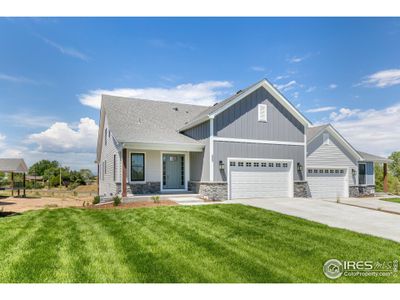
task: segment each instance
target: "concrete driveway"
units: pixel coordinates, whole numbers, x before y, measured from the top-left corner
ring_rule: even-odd
[[[285,214],[298,217],[328,225],[332,227],[342,228],[358,232],[372,235],[400,242],[400,215],[347,205],[345,204],[339,204],[332,200],[295,198],[285,199],[278,199],[254,199],[236,200],[226,201],[230,203],[238,203],[252,206],[274,211]]]

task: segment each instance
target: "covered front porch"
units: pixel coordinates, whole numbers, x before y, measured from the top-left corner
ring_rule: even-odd
[[[364,159],[364,161],[358,161],[358,183],[361,194],[374,194],[375,190],[376,182],[375,165],[378,164],[383,166],[383,193],[389,193],[388,178],[388,164],[392,162],[390,159],[378,156],[363,152],[359,152]]]
[[[189,192],[189,185],[191,168],[190,159],[191,153],[196,152],[202,152],[204,146],[200,144],[198,145],[166,144],[133,143],[129,144],[124,144],[122,151],[122,163],[121,192],[122,197],[133,197],[139,195],[180,193]]]

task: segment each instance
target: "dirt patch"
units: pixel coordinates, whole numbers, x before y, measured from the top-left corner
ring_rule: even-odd
[[[87,204],[92,202],[93,197],[69,198],[54,198],[50,197],[38,198],[15,198],[9,197],[1,199],[0,204],[0,209],[4,212],[24,212],[30,210],[34,210],[48,208],[76,207],[83,207],[83,203]]]
[[[175,202],[170,200],[162,200],[158,203],[156,203],[148,201],[142,201],[134,202],[122,203],[118,206],[113,206],[113,203],[109,203],[92,206],[91,206],[87,208],[94,209],[104,209],[115,208],[119,209],[136,208],[149,207],[170,206],[174,206],[179,205]]]

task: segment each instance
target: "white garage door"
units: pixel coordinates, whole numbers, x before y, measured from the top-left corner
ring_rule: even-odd
[[[308,184],[310,189],[311,197],[316,198],[325,198],[348,197],[348,181],[347,168],[308,168],[307,178]]]
[[[229,183],[230,199],[251,198],[278,197],[293,197],[292,162],[293,161],[260,160],[236,159],[234,160],[229,160]]]

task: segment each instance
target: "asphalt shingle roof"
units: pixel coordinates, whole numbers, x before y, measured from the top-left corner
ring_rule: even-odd
[[[158,101],[102,95],[102,106],[104,107],[111,132],[116,139],[120,142],[140,142],[147,143],[151,142],[164,143],[200,144],[195,140],[190,138],[177,131],[195,116],[208,108],[206,106],[190,105],[186,104]]]
[[[5,172],[20,172],[18,173],[28,172],[28,168],[23,159],[17,158],[0,158],[0,171]]]
[[[324,125],[309,127],[307,130],[307,143],[309,142],[322,132],[323,130],[329,126],[329,124],[324,124]]]
[[[389,159],[364,152],[358,151],[358,152],[365,161],[371,161],[381,163],[389,163],[393,161]]]

